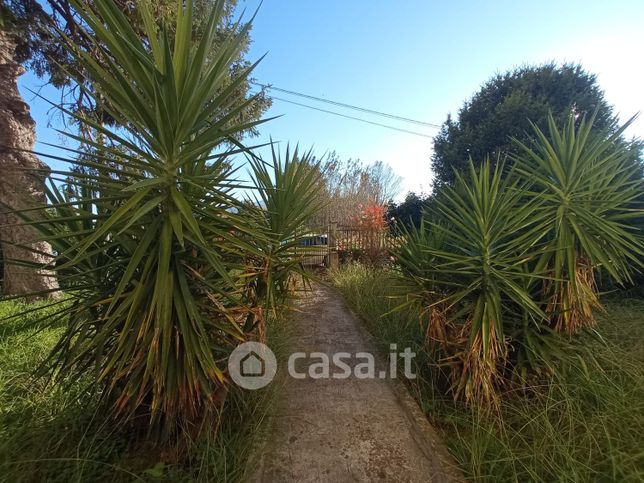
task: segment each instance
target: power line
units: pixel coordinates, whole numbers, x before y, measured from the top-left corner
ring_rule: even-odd
[[[384,112],[366,108],[327,99],[306,94],[269,85],[256,82],[251,82],[254,84],[263,88],[280,92],[313,100],[330,104],[371,114],[386,117],[392,119],[406,122],[429,127],[440,129],[440,125],[417,120]]]
[[[331,111],[293,101],[271,96],[271,99],[292,104],[303,107],[318,111],[361,122],[367,123],[373,125],[406,133],[428,138],[433,138],[433,136],[413,131],[395,127],[390,125],[382,124],[377,122],[371,121],[365,119],[347,115],[333,111]]]

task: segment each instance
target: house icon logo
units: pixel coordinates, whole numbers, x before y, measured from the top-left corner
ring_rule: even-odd
[[[275,355],[266,345],[256,342],[246,342],[238,346],[231,354],[228,360],[228,368],[231,379],[238,385],[243,388],[252,390],[259,389],[270,383],[276,374],[277,366]]]
[[[246,377],[261,377],[265,375],[265,369],[266,363],[255,351],[251,351],[245,356],[241,359],[240,364],[240,372],[241,376]]]

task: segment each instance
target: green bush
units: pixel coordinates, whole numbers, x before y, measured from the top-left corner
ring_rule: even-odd
[[[513,169],[505,173],[501,162],[493,168],[488,160],[476,171],[471,162],[469,175],[457,173],[455,187],[445,187],[437,194],[431,212],[425,214],[420,228],[412,227],[405,233],[397,255],[397,263],[408,282],[409,298],[422,305],[421,318],[426,327],[426,341],[449,368],[452,396],[478,402],[496,402],[500,390],[513,378],[525,379],[540,370],[553,370],[584,346],[570,337],[593,325],[593,309],[600,307],[594,273],[601,269],[620,284],[628,281],[643,252],[642,238],[631,220],[641,212],[634,204],[643,183],[636,176],[637,167],[630,162],[628,146],[619,140],[623,129],[593,130],[593,119],[577,122],[572,117],[561,131],[550,117],[548,136],[535,127],[533,146],[519,144]]]
[[[317,210],[318,170],[308,169],[312,157],[287,154],[284,161],[274,152],[273,166],[258,159],[235,137],[262,121],[243,122],[241,114],[252,106],[253,98],[239,103],[236,88],[246,81],[254,66],[241,69],[230,79],[230,64],[244,47],[249,24],[239,27],[224,41],[216,37],[215,27],[224,11],[224,1],[215,1],[201,38],[194,42],[192,1],[179,2],[176,26],[156,26],[148,1],[138,4],[145,35],[135,30],[114,0],[93,3],[71,2],[95,37],[90,37],[99,61],[66,39],[60,39],[89,74],[98,102],[120,125],[112,129],[78,113],[62,110],[95,137],[69,136],[81,142],[71,172],[55,172],[47,185],[48,205],[41,207],[42,217],[32,217],[32,209],[19,214],[37,228],[56,251],[55,272],[67,292],[66,319],[60,338],[40,370],[64,385],[90,378],[99,389],[101,407],[120,419],[136,423],[155,435],[192,437],[205,428],[217,428],[217,416],[228,392],[227,357],[239,343],[266,335],[266,309],[274,309],[287,290],[290,277],[300,270],[291,250],[299,226]],[[251,155],[255,186],[242,186],[236,178],[233,155]],[[262,205],[251,206],[234,193],[240,186],[254,190]]]
[[[642,189],[642,180],[639,176],[639,166],[632,162],[628,146],[621,139],[621,135],[630,122],[618,129],[593,131],[594,117],[587,121],[583,119],[577,128],[572,117],[561,132],[549,117],[549,136],[534,126],[534,141],[529,145],[517,142],[518,154],[514,156],[518,175],[530,182],[527,198],[539,201],[538,211],[542,217],[537,228],[544,233],[544,245],[535,266],[538,275],[543,273],[549,278],[543,283],[538,283],[538,296],[546,303],[545,309],[555,330],[571,335],[593,323],[593,309],[600,307],[594,275],[600,268],[619,284],[629,282],[633,268],[639,266],[642,253],[642,239],[634,220],[643,212],[636,202]]]

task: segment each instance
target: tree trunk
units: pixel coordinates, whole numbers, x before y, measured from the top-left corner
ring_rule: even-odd
[[[33,293],[58,289],[58,284],[52,272],[43,267],[52,260],[50,244],[40,241],[38,231],[30,226],[22,224],[16,216],[8,213],[8,206],[12,209],[22,209],[46,203],[42,183],[49,167],[31,153],[17,150],[33,150],[35,138],[35,124],[30,115],[29,108],[20,95],[17,84],[17,78],[26,71],[22,66],[14,62],[15,45],[5,29],[0,28],[0,242],[4,272],[2,292],[6,295],[24,295],[31,299],[40,298]],[[22,266],[21,262],[40,265],[41,268]],[[30,170],[43,170],[38,173]]]

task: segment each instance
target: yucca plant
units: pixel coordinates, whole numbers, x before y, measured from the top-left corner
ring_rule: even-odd
[[[639,168],[630,158],[628,146],[620,137],[633,119],[619,129],[605,130],[593,129],[594,115],[587,119],[582,119],[577,127],[573,116],[560,130],[551,115],[548,119],[549,133],[544,133],[534,124],[534,142],[530,145],[516,143],[519,149],[515,157],[516,173],[532,183],[527,197],[541,199],[541,229],[545,235],[546,247],[535,266],[546,271],[548,278],[545,282],[537,282],[538,289],[535,298],[545,301],[544,310],[548,313],[554,330],[571,335],[584,327],[594,324],[593,311],[600,307],[595,277],[597,270],[602,269],[620,284],[630,281],[630,274],[634,268],[639,267],[642,254],[642,238],[632,220],[642,213],[635,202],[641,192],[642,182],[638,175]]]
[[[308,275],[304,268],[302,262],[307,253],[306,247],[298,247],[301,237],[306,234],[307,224],[324,207],[322,193],[324,186],[321,170],[311,151],[300,154],[297,146],[292,152],[288,144],[284,156],[271,144],[272,161],[268,163],[255,156],[250,157],[251,175],[254,187],[252,200],[246,211],[258,224],[265,237],[253,239],[253,244],[260,256],[252,256],[248,263],[255,268],[256,274],[254,287],[261,298],[270,309],[274,310],[282,304],[289,293],[293,276],[298,274],[306,279]]]
[[[95,51],[91,56],[67,41],[66,46],[90,75],[97,99],[121,127],[110,129],[76,113],[64,111],[84,127],[97,133],[95,140],[69,135],[84,144],[73,163],[85,169],[52,173],[67,185],[60,187],[55,180],[50,183],[46,220],[32,221],[56,250],[56,271],[70,298],[69,324],[43,370],[61,379],[72,380],[90,371],[119,416],[142,415],[165,436],[180,428],[191,431],[208,422],[224,396],[228,379],[225,370],[227,354],[240,342],[249,337],[262,314],[259,300],[248,297],[247,257],[263,255],[250,240],[272,239],[273,234],[238,214],[242,204],[232,195],[237,186],[230,156],[248,151],[234,136],[259,122],[237,123],[238,115],[254,103],[252,98],[238,105],[235,91],[253,69],[253,65],[229,79],[229,65],[244,46],[243,37],[251,26],[245,25],[223,42],[215,37],[215,27],[224,10],[223,1],[216,1],[201,39],[194,43],[192,0],[180,1],[175,28],[157,27],[148,1],[137,3],[146,35],[135,32],[113,0],[93,2],[91,8],[84,2],[72,0],[73,5],[89,28]],[[29,221],[29,211],[20,214]]]
[[[598,131],[592,129],[593,119],[582,119],[577,128],[573,117],[561,131],[549,117],[549,136],[535,127],[535,138],[530,146],[519,143],[512,169],[504,176],[502,164],[493,170],[485,161],[478,172],[470,165],[469,178],[457,173],[456,186],[444,188],[437,196],[433,213],[425,214],[421,229],[405,232],[397,258],[413,298],[420,300],[423,316],[428,316],[427,341],[439,347],[443,362],[449,362],[455,398],[463,395],[469,401],[492,401],[498,394],[499,387],[513,375],[519,375],[522,380],[545,367],[552,372],[560,361],[573,358],[579,347],[559,333],[570,335],[593,323],[593,310],[600,306],[594,275],[601,269],[619,283],[629,282],[631,273],[639,267],[642,254],[642,238],[633,221],[643,213],[637,202],[642,182],[622,135],[624,128]]]
[[[403,286],[400,291],[407,294],[406,301],[397,308],[402,308],[412,304],[416,304],[421,307],[421,318],[427,318],[435,322],[427,324],[426,338],[429,343],[438,342],[447,343],[446,321],[436,322],[444,313],[439,304],[435,306],[434,302],[445,299],[447,287],[442,286],[437,280],[434,271],[437,263],[435,253],[427,250],[444,250],[445,230],[433,230],[429,221],[434,214],[426,209],[422,214],[418,227],[412,224],[408,227],[401,224],[398,228],[397,238],[399,243],[394,252],[397,265],[402,275],[401,280]],[[438,218],[434,221],[440,222]]]
[[[486,160],[477,172],[471,163],[469,176],[457,175],[457,184],[452,188],[447,188],[437,197],[435,219],[425,221],[433,235],[412,234],[399,250],[398,260],[404,272],[413,276],[417,286],[429,299],[428,335],[442,347],[444,360],[452,365],[452,390],[456,398],[463,394],[467,400],[490,401],[494,399],[501,369],[507,357],[506,324],[514,317],[526,317],[538,323],[545,315],[526,290],[526,280],[534,276],[527,268],[529,262],[536,257],[540,237],[537,227],[540,217],[538,200],[525,201],[525,183],[517,179],[509,182],[504,179],[502,163],[493,168]]]
[[[399,225],[396,238],[399,242],[393,251],[400,276],[397,281],[396,293],[405,294],[402,302],[395,307],[394,312],[413,305],[419,309],[419,319],[424,331],[426,348],[431,354],[434,360],[439,360],[454,352],[454,347],[463,345],[464,341],[459,336],[455,325],[447,319],[449,287],[442,285],[434,272],[437,265],[436,251],[445,249],[445,231],[432,229],[430,218],[440,223],[440,218],[426,207],[421,216],[419,227],[412,224],[408,226]],[[451,377],[450,370],[441,372],[441,376]],[[452,361],[447,364],[448,368]]]

